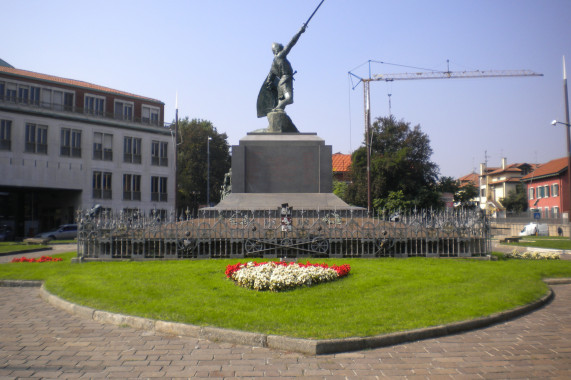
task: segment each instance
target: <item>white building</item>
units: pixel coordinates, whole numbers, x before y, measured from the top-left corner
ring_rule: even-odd
[[[171,129],[164,126],[164,103],[157,100],[92,84],[13,68],[0,59],[0,224],[10,225],[21,238],[66,223],[73,223],[76,209],[88,209],[97,204],[114,212],[138,210],[148,213],[154,210],[164,215],[175,208],[175,165],[174,144]]]

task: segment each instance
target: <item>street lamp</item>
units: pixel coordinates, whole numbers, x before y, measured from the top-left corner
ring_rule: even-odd
[[[554,119],[551,123],[551,125],[556,126],[558,124],[564,125],[568,127],[570,127],[571,125],[567,123],[562,122],[555,120]]]
[[[565,58],[563,55],[563,91],[565,111],[565,116],[566,122],[560,122],[554,119],[551,124],[554,126],[561,124],[566,126],[566,137],[567,151],[568,161],[567,165],[569,194],[568,213],[568,218],[571,218],[571,142],[570,131],[571,127],[569,119],[569,108],[568,95],[567,78],[566,71]],[[570,234],[570,240],[571,238],[571,232]]]
[[[210,206],[210,141],[213,139],[210,137],[208,137],[207,142],[207,204],[209,208]]]

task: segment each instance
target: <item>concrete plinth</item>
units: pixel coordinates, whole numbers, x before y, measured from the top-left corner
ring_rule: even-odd
[[[249,133],[245,138],[241,139],[239,145],[232,147],[232,193],[332,193],[332,146],[326,146],[324,140],[320,138],[314,133]]]

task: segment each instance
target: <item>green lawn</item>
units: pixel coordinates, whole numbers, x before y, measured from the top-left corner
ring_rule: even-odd
[[[36,249],[46,248],[48,246],[46,245],[29,245],[24,243],[14,242],[0,242],[0,254],[5,253],[22,251]]]
[[[520,260],[488,261],[414,258],[402,259],[320,259],[311,261],[332,264],[350,263],[352,269],[349,276],[338,281],[281,293],[257,292],[236,286],[223,275],[227,264],[235,264],[238,260],[155,261],[149,262],[97,262],[71,264],[70,260],[76,254],[59,255],[65,258],[64,262],[48,263],[13,263],[0,265],[0,279],[44,280],[49,291],[67,300],[98,309],[156,319],[257,332],[308,338],[339,338],[355,336],[368,336],[436,325],[483,316],[525,304],[537,299],[546,293],[547,287],[540,279],[547,277],[571,277],[571,261],[532,261]]]
[[[517,243],[501,243],[504,245],[515,246],[528,247],[545,248],[554,249],[571,250],[571,239],[563,237],[555,237],[533,236],[528,236],[523,238]]]

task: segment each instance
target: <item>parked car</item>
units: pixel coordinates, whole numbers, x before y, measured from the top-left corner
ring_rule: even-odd
[[[548,229],[548,225],[546,224],[531,223],[527,225],[520,231],[519,236],[532,236],[536,235],[541,236],[548,236],[549,234]]]
[[[0,241],[9,241],[14,239],[14,233],[11,227],[10,227],[6,225],[2,225],[4,226],[0,226]]]
[[[46,232],[41,233],[35,236],[38,238],[47,238],[60,240],[73,239],[77,238],[77,224],[68,224],[64,225],[61,225],[57,230]]]

